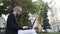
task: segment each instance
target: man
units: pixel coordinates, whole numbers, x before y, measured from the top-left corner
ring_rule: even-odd
[[[4,34],[18,34],[18,29],[26,28],[28,26],[20,27],[18,26],[18,22],[16,18],[16,16],[21,14],[22,12],[22,8],[19,6],[17,6],[13,8],[13,10],[14,12],[9,15],[7,20],[7,24],[6,33]]]

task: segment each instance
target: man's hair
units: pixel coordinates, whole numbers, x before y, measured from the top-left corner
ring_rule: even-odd
[[[13,11],[15,11],[23,7],[19,6],[17,6],[13,8]]]

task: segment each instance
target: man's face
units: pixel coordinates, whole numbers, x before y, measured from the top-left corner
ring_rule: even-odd
[[[22,12],[22,8],[19,8],[17,12],[17,13],[19,16]]]

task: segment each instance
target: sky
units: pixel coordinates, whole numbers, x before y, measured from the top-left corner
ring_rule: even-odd
[[[45,2],[51,2],[53,0],[42,0]]]
[[[49,2],[51,0],[42,0],[45,2]],[[38,0],[32,0],[34,2]]]
[[[52,0],[42,0],[46,2],[50,1]],[[34,1],[38,1],[36,0],[31,0]]]
[[[38,0],[32,0],[34,2]]]
[[[51,0],[42,0],[45,2],[49,2]]]

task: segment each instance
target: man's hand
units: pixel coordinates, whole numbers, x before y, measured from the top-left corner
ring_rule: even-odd
[[[28,26],[23,26],[23,30],[24,29],[28,28]]]

